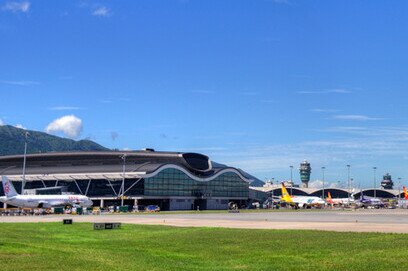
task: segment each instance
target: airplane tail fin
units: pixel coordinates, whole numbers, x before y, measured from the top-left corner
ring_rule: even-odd
[[[15,189],[13,185],[9,179],[7,177],[3,176],[2,175],[2,180],[3,190],[6,197],[10,197],[17,196],[18,194]]]
[[[293,201],[291,197],[287,191],[286,187],[285,186],[283,182],[282,184],[281,190],[282,194],[282,200],[286,202],[292,203]]]
[[[361,195],[360,193],[360,199],[361,201],[365,200],[365,198],[362,190],[360,191]]]
[[[404,199],[408,200],[408,194],[406,186],[404,186],[403,189],[404,195]]]
[[[327,200],[331,201],[332,199],[331,194],[332,193],[328,192]]]
[[[331,194],[329,191],[326,199],[326,202],[329,204],[334,204],[333,200],[332,199]]]

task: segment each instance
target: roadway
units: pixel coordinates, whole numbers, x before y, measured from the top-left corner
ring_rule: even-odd
[[[53,222],[62,221],[63,218],[73,218],[75,222],[118,222],[134,224],[165,225],[183,227],[214,227],[237,228],[260,229],[281,229],[339,231],[368,232],[379,232],[408,233],[408,210],[404,209],[386,210],[325,210],[291,211],[250,212],[232,213],[213,213],[209,212],[195,213],[172,213],[146,214],[118,214],[90,215],[77,216],[61,215],[31,216],[0,216],[0,222]]]

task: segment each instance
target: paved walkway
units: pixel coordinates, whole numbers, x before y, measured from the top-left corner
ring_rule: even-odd
[[[349,210],[345,211],[295,211],[281,212],[231,213],[210,213],[188,214],[143,214],[95,215],[77,216],[59,215],[37,216],[21,216],[0,217],[0,222],[58,222],[65,218],[73,218],[75,222],[118,222],[134,224],[165,225],[183,227],[214,227],[237,228],[260,229],[304,229],[334,231],[377,232],[408,233],[408,210],[358,210],[354,211]]]

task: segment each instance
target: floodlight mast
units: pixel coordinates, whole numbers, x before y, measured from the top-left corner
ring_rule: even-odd
[[[374,174],[373,182],[373,186],[374,192],[373,190],[374,196],[375,199],[376,197],[376,173],[377,167],[373,167],[373,176]]]
[[[272,184],[271,182],[272,187],[270,188],[272,188],[271,193],[272,191],[272,209],[274,209],[274,191],[273,186],[275,178],[272,178]]]
[[[401,179],[402,178],[398,177],[398,205],[400,209],[401,207],[401,190],[400,192],[401,188]]]
[[[123,154],[123,156],[121,156],[121,158],[123,161],[123,167],[122,178],[121,193],[122,191],[121,196],[121,205],[123,208],[124,204],[124,196],[125,180],[126,163],[126,154]]]
[[[348,175],[348,190],[347,188],[348,192],[348,199],[347,203],[348,201],[348,206],[350,206],[350,169],[351,165],[347,165]]]
[[[27,147],[28,143],[27,142],[29,133],[26,130],[25,135],[25,145],[24,149],[23,166],[23,170],[22,183],[21,194],[24,195],[25,186],[26,180],[25,176],[26,174],[26,163]]]
[[[325,195],[325,169],[327,168],[323,166],[321,169],[322,169],[322,187],[323,185],[322,194],[322,198],[324,201]]]
[[[290,180],[291,184],[290,195],[293,196],[293,167],[291,164],[290,169]]]

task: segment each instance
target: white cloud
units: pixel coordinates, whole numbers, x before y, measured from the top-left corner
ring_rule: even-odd
[[[322,113],[331,113],[338,112],[338,110],[332,109],[331,109],[315,108],[310,110],[311,112]]]
[[[208,153],[213,160],[229,165],[241,168],[260,177],[265,174],[281,174],[289,171],[289,165],[298,165],[300,161],[306,159],[318,168],[323,165],[328,167],[330,174],[327,174],[327,180],[340,180],[346,178],[343,174],[345,165],[352,162],[355,168],[370,168],[374,164],[378,163],[378,159],[383,159],[386,157],[390,159],[398,158],[403,159],[408,151],[408,127],[404,128],[398,127],[373,127],[366,130],[350,127],[343,127],[344,131],[351,134],[351,138],[343,138],[328,140],[320,140],[299,142],[291,144],[284,144],[266,145],[257,143],[249,144],[240,144],[238,148],[233,147],[226,150],[212,150]],[[320,174],[319,170],[315,170],[313,174]],[[333,132],[338,133],[336,128],[328,132]]]
[[[296,92],[299,94],[347,94],[352,93],[352,91],[345,89],[326,89],[328,90],[314,91],[300,91]]]
[[[268,104],[273,103],[277,103],[277,101],[272,99],[264,99],[266,100],[261,100],[262,103],[267,103]]]
[[[6,125],[5,124],[4,122],[1,118],[0,120],[0,126]]]
[[[308,187],[310,188],[321,189],[323,188],[323,181],[321,180],[314,180],[316,181],[311,181],[308,183]],[[326,188],[339,188],[339,184],[338,183],[334,183],[328,182],[325,181],[324,186]]]
[[[73,115],[68,115],[57,119],[52,122],[46,127],[45,131],[48,133],[52,133],[61,132],[67,137],[71,138],[75,138],[79,136],[81,132],[83,127],[82,124],[82,120],[77,117]]]
[[[21,124],[16,124],[15,127],[17,128],[26,130],[26,128]]]
[[[34,81],[12,81],[4,80],[0,80],[0,83],[10,85],[25,86],[38,85],[41,83]]]
[[[326,93],[339,93],[344,94],[351,93],[351,91],[350,90],[337,88],[338,89],[332,89],[326,90]]]
[[[259,92],[249,91],[245,92],[241,92],[238,94],[245,96],[255,96],[259,94]]]
[[[15,13],[20,12],[26,13],[29,11],[30,7],[30,2],[26,1],[20,2],[16,2],[12,1],[10,2],[6,2],[2,9],[6,11],[10,11]]]
[[[192,93],[207,94],[214,94],[215,92],[211,90],[200,89],[196,89],[191,91]]]
[[[273,0],[274,3],[281,4],[291,5],[291,2],[287,0]]]
[[[359,121],[367,121],[382,120],[382,118],[368,117],[370,116],[362,115],[336,115],[332,117],[335,119],[342,120]]]
[[[101,6],[96,8],[92,11],[92,15],[97,16],[103,17],[107,17],[111,15],[111,11],[106,7],[105,6]]]

